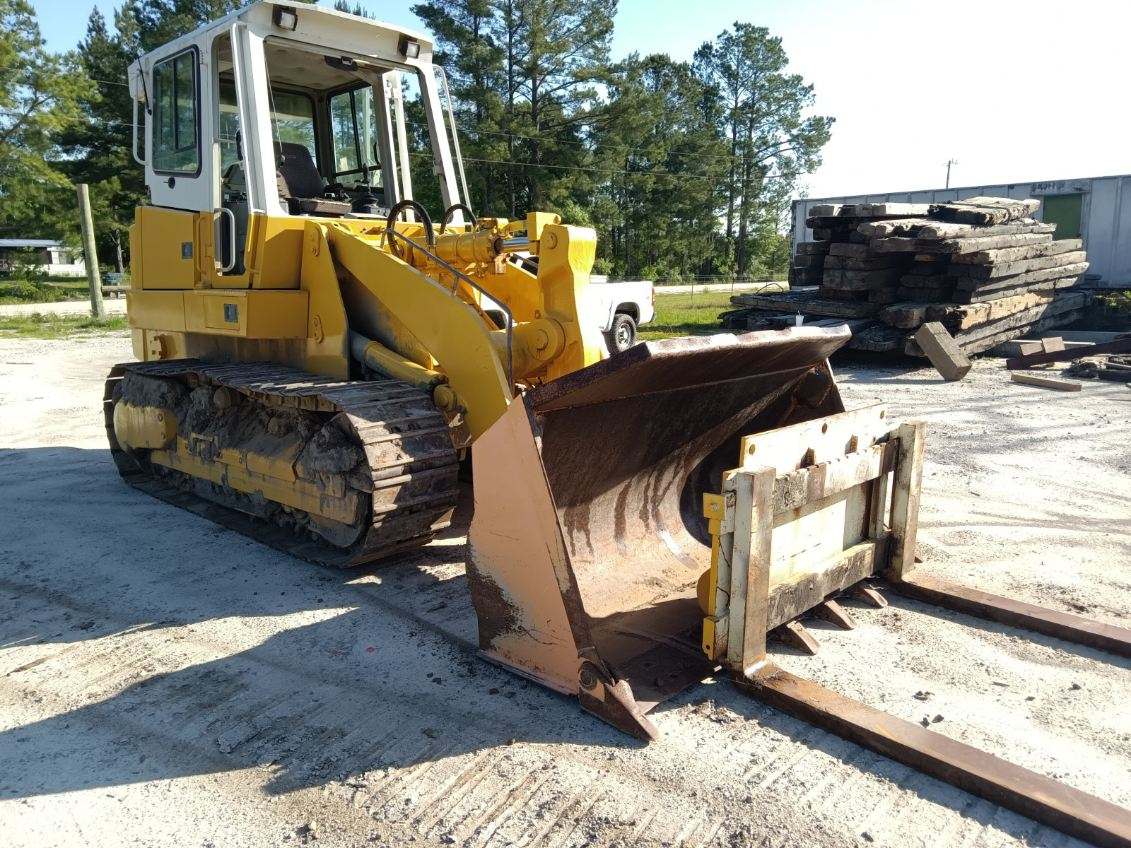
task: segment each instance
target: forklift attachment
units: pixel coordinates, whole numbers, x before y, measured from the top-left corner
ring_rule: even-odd
[[[645,712],[710,672],[713,665],[697,647],[701,615],[696,585],[711,563],[711,536],[700,511],[704,492],[717,491],[722,472],[731,465],[742,437],[844,410],[826,359],[849,338],[847,328],[805,328],[648,342],[526,393],[479,439],[473,450],[476,503],[470,534],[469,580],[478,618],[481,648],[487,657],[558,690],[577,695],[583,706],[621,729],[647,739],[657,735]]]

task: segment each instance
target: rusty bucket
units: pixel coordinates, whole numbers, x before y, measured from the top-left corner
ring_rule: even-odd
[[[474,445],[475,511],[470,531],[469,581],[478,618],[481,649],[487,657],[556,690],[577,695],[584,707],[619,728],[645,739],[658,735],[645,714],[654,706],[710,673],[711,668],[699,646],[700,613],[695,584],[710,563],[710,540],[702,513],[702,493],[720,491],[722,471],[735,465],[741,436],[844,411],[826,358],[850,337],[841,326],[682,338],[640,344],[609,359],[525,393]]]

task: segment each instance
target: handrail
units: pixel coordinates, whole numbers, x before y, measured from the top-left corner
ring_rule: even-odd
[[[133,104],[133,113],[131,141],[131,151],[133,160],[144,167],[146,164],[146,159],[138,156],[139,122],[139,102],[137,98],[131,94],[131,100]],[[140,73],[144,75],[144,70],[139,67]]]
[[[484,296],[495,302],[504,313],[507,319],[506,333],[508,360],[507,367],[508,381],[513,398],[514,391],[513,348],[513,329],[515,323],[513,313],[505,304],[498,301],[487,291],[464,272],[460,271],[425,247],[401,233],[392,228],[388,228],[384,234],[394,238],[399,239],[414,249],[421,252],[438,265],[449,271],[456,278],[460,279]],[[453,295],[457,292],[454,280],[452,290]]]
[[[229,262],[226,264],[221,264],[220,271],[223,275],[230,272],[234,269],[237,261],[237,257],[236,253],[237,249],[236,219],[233,209],[226,207],[220,207],[213,210],[213,214],[220,216],[215,219],[218,224],[226,213],[230,218],[229,239]]]

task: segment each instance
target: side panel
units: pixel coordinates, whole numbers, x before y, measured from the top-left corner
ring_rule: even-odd
[[[131,328],[181,333],[236,336],[255,339],[306,339],[309,293],[302,291],[272,291],[205,289],[196,289],[185,291],[130,291],[127,304]]]
[[[184,293],[185,324],[189,332],[216,335],[228,335],[258,339],[300,339],[306,337],[308,296],[306,292],[291,291],[200,290]]]
[[[196,217],[195,213],[144,205],[136,210],[135,221],[137,236],[131,263],[134,287],[148,290],[163,289],[190,289],[199,284],[200,276],[196,260],[199,247],[196,242]]]

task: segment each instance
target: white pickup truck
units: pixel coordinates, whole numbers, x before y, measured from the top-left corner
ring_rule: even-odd
[[[635,344],[638,327],[654,320],[654,290],[652,281],[632,281],[610,282],[605,275],[591,275],[588,296],[587,310],[594,318],[605,339],[610,354],[625,350]]]
[[[587,290],[586,301],[582,308],[603,334],[609,354],[624,351],[636,343],[638,326],[651,322],[655,318],[653,281],[626,281],[610,282],[606,275],[591,274]],[[537,259],[525,253],[516,253],[509,257],[510,261],[520,264],[532,273],[537,273]],[[501,310],[495,308],[499,326],[503,326],[504,317]],[[486,311],[492,312],[492,302],[483,304]]]

